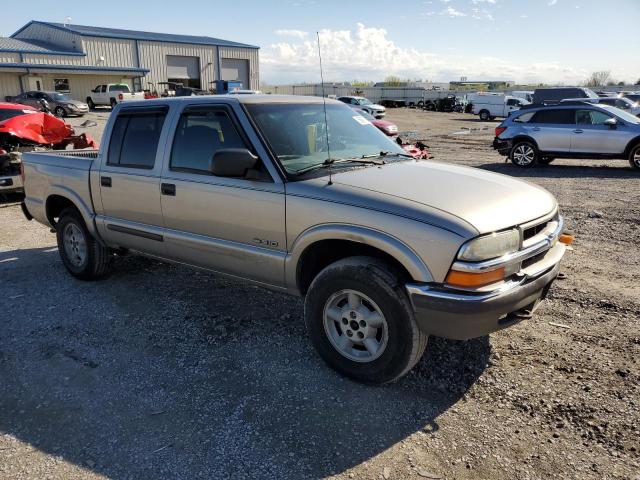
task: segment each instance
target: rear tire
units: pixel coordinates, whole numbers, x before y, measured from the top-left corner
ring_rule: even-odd
[[[524,140],[515,144],[510,153],[510,160],[516,165],[523,168],[529,168],[536,164],[540,156],[536,147],[532,142]]]
[[[89,232],[80,213],[74,208],[67,208],[62,212],[56,225],[56,234],[59,253],[64,265],[71,275],[82,280],[93,280],[103,277],[108,274],[111,264],[111,252],[99,243]]]
[[[66,117],[66,111],[63,107],[59,106],[54,109],[54,115],[59,118],[63,118]]]
[[[117,103],[117,101],[113,98],[111,98],[110,101],[110,105],[112,110],[116,107]]]
[[[490,115],[489,111],[485,110],[481,110],[479,113],[479,119],[482,121],[489,121],[490,119]]]
[[[388,265],[374,258],[366,257],[351,257],[333,263],[320,272],[313,281],[305,298],[305,321],[311,341],[318,353],[328,365],[340,373],[357,381],[372,384],[381,384],[394,381],[406,374],[421,358],[426,347],[428,335],[419,330],[403,283]]]
[[[640,169],[640,144],[638,144],[631,149],[629,156],[629,162],[631,166],[635,169]]]

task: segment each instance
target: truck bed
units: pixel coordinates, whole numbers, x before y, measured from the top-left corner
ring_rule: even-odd
[[[65,150],[63,151],[31,152],[24,153],[22,159],[25,176],[25,204],[30,214],[39,221],[48,225],[45,201],[53,195],[60,195],[72,199],[88,222],[93,218],[93,204],[91,195],[90,172],[94,161],[99,155],[99,150]]]

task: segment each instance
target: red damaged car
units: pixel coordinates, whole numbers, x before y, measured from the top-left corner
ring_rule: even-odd
[[[32,107],[18,104],[0,102],[0,193],[22,190],[22,181],[20,175],[20,152],[51,149],[62,150],[71,144],[75,149],[88,148],[98,148],[91,136],[84,134],[76,135],[72,126],[50,114],[41,112]]]

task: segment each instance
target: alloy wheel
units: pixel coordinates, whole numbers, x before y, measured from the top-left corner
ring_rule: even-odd
[[[528,166],[534,161],[535,157],[535,151],[531,145],[525,144],[520,144],[514,149],[513,156],[514,163],[520,166]]]
[[[80,268],[85,264],[87,257],[87,247],[84,233],[77,225],[70,223],[65,226],[63,233],[64,248],[67,258],[74,266]]]
[[[326,302],[323,317],[325,332],[332,346],[343,356],[353,361],[364,363],[373,361],[381,356],[385,351],[388,340],[388,327],[385,317],[376,303],[361,292],[354,290],[342,290],[333,294]]]

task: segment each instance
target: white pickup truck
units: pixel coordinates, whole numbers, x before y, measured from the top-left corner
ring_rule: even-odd
[[[518,110],[523,106],[530,104],[527,100],[508,95],[498,95],[488,94],[486,95],[476,95],[473,100],[473,114],[478,115],[480,120],[485,121],[492,120],[497,117],[501,117],[505,118],[509,116],[511,112]]]
[[[125,101],[138,100],[144,100],[144,92],[132,92],[130,88],[127,84],[102,84],[104,85],[99,85],[89,92],[86,101],[90,109],[94,109],[97,106],[104,106],[108,105],[114,108],[117,104]]]

